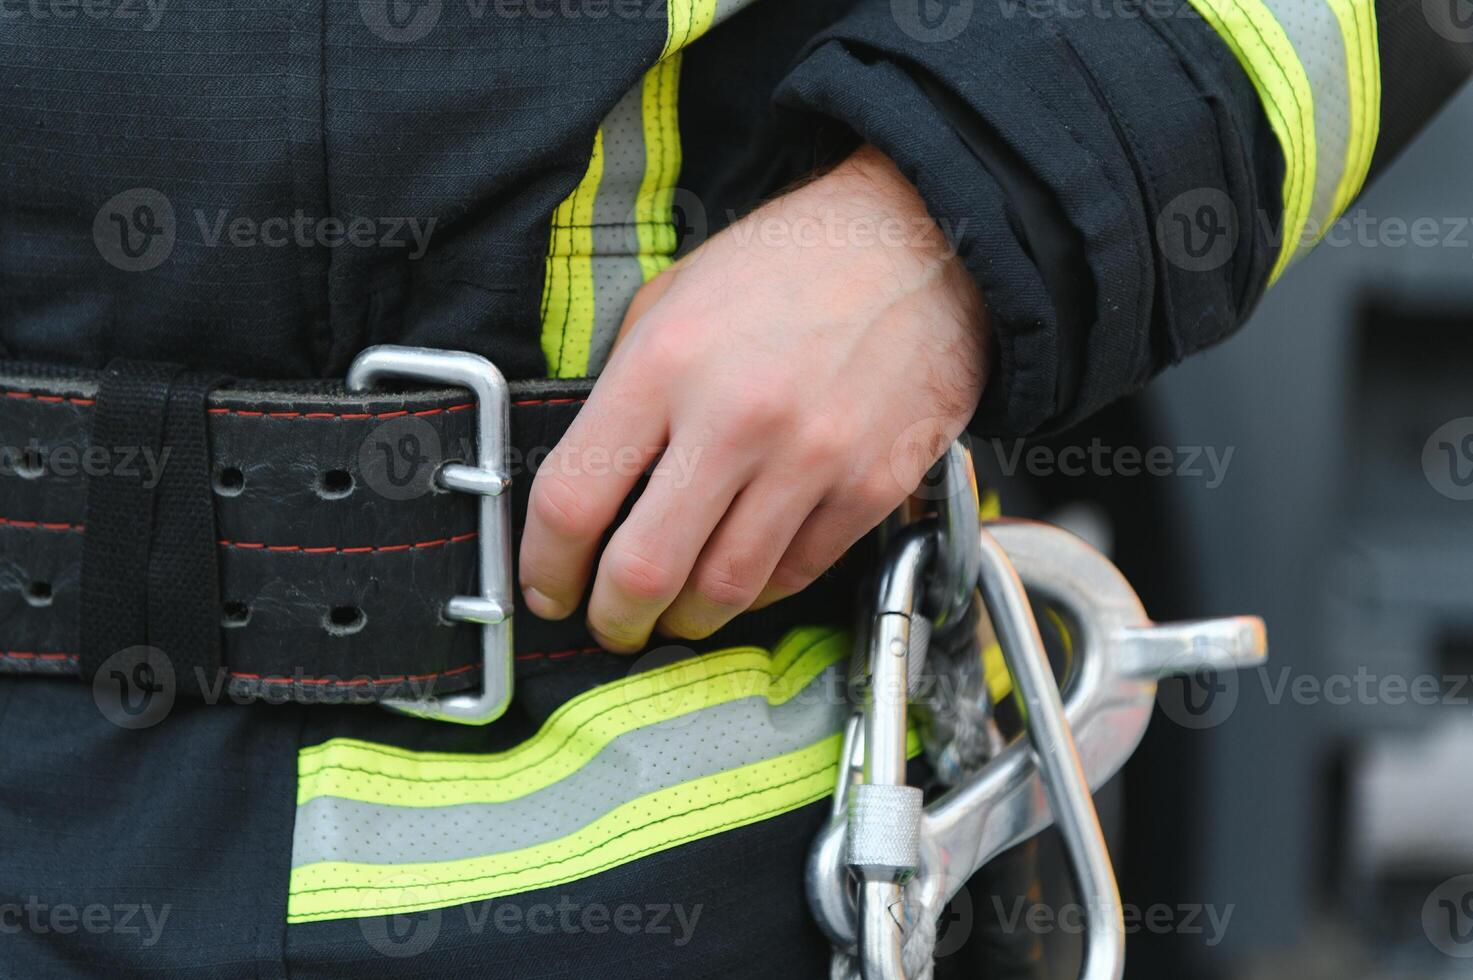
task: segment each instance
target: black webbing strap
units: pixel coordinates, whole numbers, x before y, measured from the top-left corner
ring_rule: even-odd
[[[178,365],[118,359],[102,373],[96,398],[89,448],[95,462],[87,485],[84,545],[82,549],[80,673],[89,681],[110,656],[139,645],[160,650],[174,666],[177,682],[187,690],[199,680],[217,677],[222,669],[215,518],[211,494],[206,399],[222,376],[184,372]]]
[[[172,667],[178,692],[220,705],[255,700],[337,704],[440,695],[479,688],[483,655],[481,627],[445,618],[446,601],[479,588],[478,496],[404,484],[391,476],[468,457],[479,436],[473,396],[461,388],[410,388],[351,393],[335,382],[233,382],[218,386],[166,366],[118,363],[104,373],[0,361],[0,675],[95,676],[102,660],[132,646],[156,647]],[[521,528],[535,468],[572,424],[591,387],[586,378],[512,382],[509,454],[513,526]],[[859,561],[826,577],[802,595],[739,618],[692,649],[773,644],[791,626],[847,621]],[[532,616],[517,595],[513,650],[518,675],[631,669],[629,661],[601,652],[579,613],[555,623]],[[122,673],[157,662],[122,659]]]

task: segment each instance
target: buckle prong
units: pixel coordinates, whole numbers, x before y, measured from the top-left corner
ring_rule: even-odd
[[[393,377],[468,388],[475,396],[477,433],[475,465],[460,463],[446,464],[435,477],[446,490],[475,494],[480,498],[478,535],[479,595],[448,598],[444,611],[446,619],[480,625],[482,632],[482,691],[478,694],[456,694],[438,698],[385,699],[385,707],[423,718],[481,726],[501,717],[510,703],[513,684],[512,590],[513,586],[511,498],[509,494],[510,392],[502,373],[488,360],[472,353],[380,344],[360,352],[350,366],[345,384],[350,392],[364,392]]]

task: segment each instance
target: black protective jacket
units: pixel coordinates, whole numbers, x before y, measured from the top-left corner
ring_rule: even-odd
[[[863,138],[885,150],[917,185],[982,286],[995,317],[1000,359],[978,423],[989,434],[1025,434],[1068,424],[1237,328],[1278,270],[1286,242],[1309,241],[1432,115],[1473,66],[1473,31],[1458,0],[1146,0],[644,0],[306,0],[294,3],[178,0],[0,0],[0,355],[97,367],[118,356],[171,361],[255,379],[340,377],[356,350],[387,340],[488,354],[512,377],[596,373],[624,303],[683,244],[693,242]]]

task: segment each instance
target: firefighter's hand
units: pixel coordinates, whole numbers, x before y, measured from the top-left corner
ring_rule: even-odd
[[[521,583],[529,608],[540,617],[560,620],[577,607],[596,565],[587,621],[598,642],[615,652],[640,650],[655,627],[679,638],[704,638],[742,611],[800,592],[907,497],[973,414],[986,378],[989,346],[986,310],[977,288],[909,183],[883,154],[864,147],[837,169],[769,203],[726,229],[646,285],[631,306],[620,341],[583,411],[536,474],[521,550]],[[599,546],[643,469],[656,463],[647,485],[600,555]]]

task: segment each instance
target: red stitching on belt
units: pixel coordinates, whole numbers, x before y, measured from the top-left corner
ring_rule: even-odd
[[[533,652],[515,655],[514,659],[518,661],[524,661],[540,659],[556,660],[582,654],[588,654],[605,652],[602,647],[594,646],[551,652]]]
[[[355,554],[381,552],[395,552],[411,550],[425,550],[471,540],[477,537],[477,532],[472,531],[449,537],[404,544],[372,546],[338,547],[331,546],[313,547],[298,545],[270,545],[259,542],[241,542],[223,538],[217,542],[220,546],[247,550],[263,550],[271,552],[297,552],[311,554]]]
[[[476,663],[431,673],[383,678],[363,678],[344,680],[336,678],[281,678],[265,677],[252,673],[231,671],[227,672],[229,677],[256,681],[265,684],[291,684],[296,683],[316,685],[337,684],[344,686],[387,685],[453,676],[480,668],[480,664]],[[0,651],[0,658],[49,661],[75,661],[79,659],[77,654],[59,653],[38,653],[23,651]]]
[[[588,400],[587,396],[578,398],[536,399],[523,400],[512,402],[513,407],[525,407],[559,405],[578,404],[585,404]]]
[[[480,662],[441,671],[417,675],[404,675],[387,678],[362,678],[346,680],[334,678],[280,678],[266,677],[256,674],[230,671],[229,676],[242,679],[254,680],[263,684],[299,684],[321,685],[334,684],[347,687],[372,685],[377,686],[419,681],[452,676],[480,668]]]
[[[413,411],[405,409],[374,413],[359,412],[351,413],[276,411],[269,412],[258,410],[234,409],[219,407],[207,409],[209,415],[229,415],[251,418],[299,419],[341,419],[345,420],[388,419],[412,415],[417,416],[427,416],[462,411],[473,408],[475,403],[462,403],[450,406]]]
[[[449,406],[417,410],[403,409],[377,413],[353,412],[270,411],[214,407],[207,410],[210,415],[228,415],[249,418],[302,419],[316,420],[331,419],[349,420],[386,419],[408,416],[422,417],[471,409],[475,404],[468,402]],[[51,395],[26,391],[5,391],[5,397],[21,400],[33,400],[47,404],[69,404],[88,407],[95,405],[95,399],[67,396]],[[511,404],[517,408],[553,406],[586,403],[587,397],[569,398],[526,399],[516,401]]]
[[[458,675],[479,668],[480,664],[476,663],[431,673],[383,678],[361,678],[345,680],[334,678],[285,677],[279,678],[244,672],[228,671],[228,676],[239,679],[252,680],[262,684],[285,684],[322,685],[335,684],[346,687],[369,686],[383,686],[408,682],[414,682]],[[56,652],[0,651],[0,658],[45,661],[76,661],[79,657],[75,654]],[[515,660],[522,661],[540,659],[557,660],[577,655],[603,652],[601,647],[594,646],[560,651],[534,652],[516,655]]]
[[[24,391],[5,391],[5,397],[23,400],[34,400],[49,404],[72,404],[82,406],[91,406],[95,403],[94,399],[66,396],[49,395]]]
[[[0,517],[0,526],[6,526],[24,529],[36,529],[80,532],[84,531],[84,525],[61,522],[43,522],[11,519]]]
[[[260,542],[245,542],[222,538],[217,542],[220,546],[248,550],[263,550],[273,552],[298,552],[308,554],[356,554],[397,552],[413,550],[426,550],[472,540],[477,537],[478,532],[473,531],[452,536],[410,543],[388,545],[343,547],[331,546],[271,545]],[[65,531],[81,533],[85,531],[85,525],[56,522],[41,522],[0,517],[0,526],[14,527],[19,529]]]

